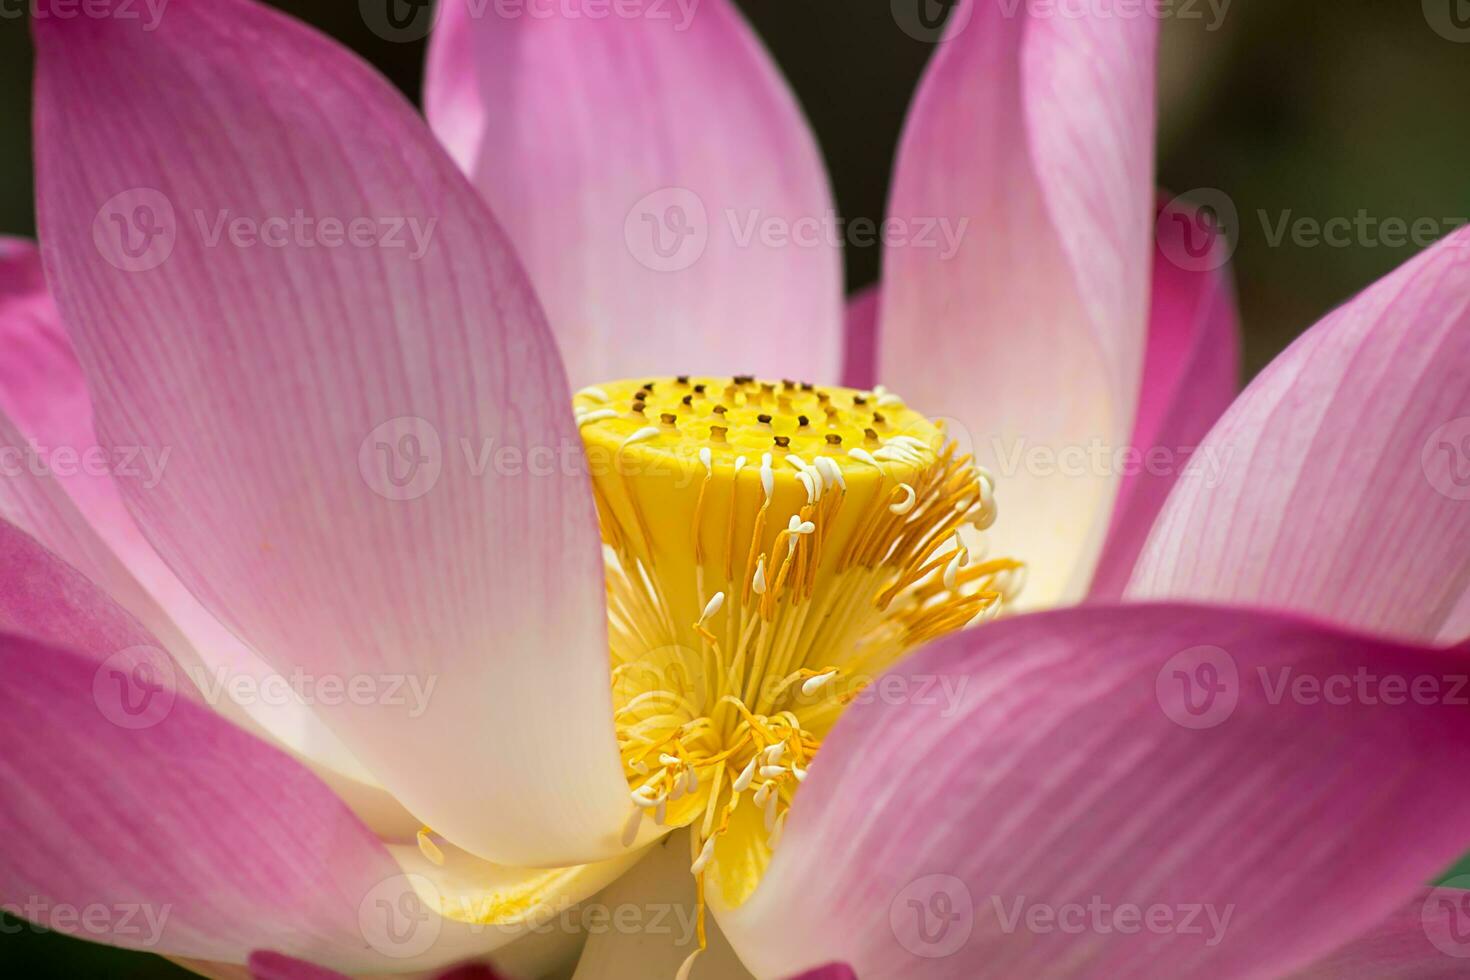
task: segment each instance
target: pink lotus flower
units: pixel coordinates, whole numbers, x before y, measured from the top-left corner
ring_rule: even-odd
[[[429,130],[387,84],[331,42],[245,0],[175,1],[150,31],[115,8],[36,23],[39,249],[6,244],[0,300],[3,507],[0,895],[19,914],[90,939],[154,950],[223,976],[236,963],[268,977],[425,971],[490,954],[505,972],[537,976],[580,954],[577,977],[828,977],[1449,975],[1467,954],[1460,892],[1423,889],[1470,842],[1469,715],[1460,703],[1470,628],[1470,234],[1451,236],[1322,321],[1235,398],[1234,311],[1221,260],[1175,263],[1193,215],[1153,209],[1153,21],[1037,16],[984,2],[961,7],[916,99],[898,162],[889,218],[906,226],[968,218],[952,252],[894,242],[881,286],[842,315],[837,245],[794,232],[833,209],[813,140],[779,77],[727,0],[705,0],[681,30],[653,15],[508,19],[450,5],[435,32],[428,82]],[[1112,459],[1194,444],[1219,470],[1123,474]],[[995,475],[973,468],[912,405],[970,435]],[[678,943],[649,919],[658,910],[697,909],[699,931]],[[593,896],[612,926],[562,929],[558,915]],[[772,216],[793,235],[741,235]]]

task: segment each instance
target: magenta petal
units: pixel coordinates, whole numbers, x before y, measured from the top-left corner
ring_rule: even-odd
[[[1213,477],[1209,459],[1193,455],[1212,425],[1228,407],[1238,391],[1239,324],[1223,240],[1217,237],[1207,262],[1180,261],[1187,236],[1200,227],[1197,211],[1173,202],[1162,209],[1157,220],[1148,344],[1138,413],[1131,442],[1135,455],[1126,461],[1109,532],[1090,593],[1096,599],[1120,596],[1156,517],[1175,481],[1181,477],[1201,480]]]
[[[381,964],[392,958],[371,948],[359,923],[359,906],[379,895],[389,901],[401,895],[399,868],[376,838],[317,778],[285,755],[231,725],[210,710],[177,695],[163,652],[145,647],[90,649],[86,656],[6,634],[0,636],[0,739],[8,747],[0,761],[6,803],[0,810],[0,892],[10,901],[35,898],[20,914],[70,935],[177,956],[239,962],[264,940],[283,950],[358,970]]]
[[[833,960],[849,962],[861,976],[932,978],[1091,976],[1273,976],[1307,964],[1382,920],[1463,850],[1470,800],[1461,765],[1470,743],[1470,713],[1459,703],[1470,658],[1460,652],[1409,646],[1250,609],[1180,606],[1085,607],[1001,621],[936,642],[875,681],[871,698],[848,709],[812,766],[766,876],[748,902],[733,912],[716,907],[721,926],[754,973],[784,976]],[[1086,911],[1092,901],[1171,915],[1173,926],[1136,927]],[[1376,700],[1356,693],[1358,672],[1385,682],[1365,684]]]
[[[1136,565],[1127,593],[1131,598],[1181,598],[1284,608],[1369,630],[1429,640],[1441,633],[1470,588],[1470,356],[1470,229],[1463,229],[1410,261],[1313,327],[1257,377],[1209,434],[1197,454],[1217,460],[1215,478],[1177,482]]]
[[[310,963],[277,953],[266,951],[256,951],[251,954],[248,961],[249,972],[252,980],[349,980],[345,975]]]
[[[0,352],[0,409],[20,430],[37,435],[45,446],[68,446],[77,452],[92,444],[89,405],[79,365],[46,286],[39,252],[32,243],[17,239],[0,237]]]
[[[547,309],[574,386],[622,377],[745,372],[832,382],[839,371],[842,276],[840,242],[831,230],[835,209],[817,145],[785,81],[731,0],[620,2],[599,17],[573,6],[527,4],[504,16],[478,0],[445,0],[431,46],[425,89],[426,113],[436,132],[504,222]]]
[[[1470,889],[1442,886],[1425,890],[1372,929],[1306,969],[1293,974],[1290,980],[1438,980],[1442,978],[1463,977],[1470,972]]]
[[[881,285],[873,284],[850,297],[847,304],[844,331],[844,351],[842,384],[861,389],[871,389],[877,382],[877,332]]]
[[[834,963],[812,970],[806,971],[790,980],[858,980],[857,975],[849,965],[838,963]]]
[[[969,0],[951,10],[951,22],[964,26],[939,46],[911,108],[895,168],[889,218],[915,237],[885,248],[878,379],[928,414],[947,418],[952,431],[967,430],[977,456],[997,476],[1001,518],[989,533],[995,550],[1029,565],[1023,602],[1034,607],[1082,597],[1091,579],[1116,495],[1116,475],[1104,468],[1036,463],[1034,455],[1077,457],[1094,446],[1121,449],[1131,434],[1144,353],[1155,190],[1153,180],[1156,18],[1109,16],[1085,5],[1063,17],[1041,5]]]
[[[117,18],[38,21],[37,133],[40,222],[50,278],[84,367],[104,444],[173,447],[174,458],[156,488],[125,482],[124,499],[161,555],[205,605],[284,675],[296,668],[344,686],[366,680],[375,693],[318,702],[323,717],[357,758],[418,817],[454,842],[503,864],[565,864],[621,851],[617,838],[629,807],[611,723],[600,542],[563,371],[537,302],[502,231],[406,101],[348,52],[263,6],[232,1],[173,7],[150,33]],[[523,453],[519,469],[494,462],[506,446]]]

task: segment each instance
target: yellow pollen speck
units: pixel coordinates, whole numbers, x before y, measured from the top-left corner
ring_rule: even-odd
[[[622,381],[585,389],[574,398],[608,557],[609,635],[616,728],[633,807],[624,840],[634,842],[646,816],[671,827],[691,826],[691,871],[732,906],[749,896],[767,865],[794,796],[838,716],[876,676],[917,645],[1001,611],[1020,581],[1018,562],[984,558],[974,535],[995,521],[994,481],[945,439],[944,432],[894,394],[736,376]],[[957,534],[967,524],[975,530],[967,540]]]

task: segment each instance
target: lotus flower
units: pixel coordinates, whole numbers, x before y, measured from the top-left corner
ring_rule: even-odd
[[[427,125],[360,61],[302,26],[246,0],[176,0],[150,30],[115,3],[35,22],[39,247],[8,243],[3,264],[4,545],[0,891],[12,912],[89,939],[154,950],[214,974],[270,977],[425,972],[489,955],[502,973],[536,976],[580,953],[576,977],[1445,976],[1462,963],[1464,892],[1425,889],[1470,840],[1470,714],[1463,706],[1470,613],[1470,234],[1447,238],[1312,328],[1236,398],[1233,306],[1222,255],[1185,205],[1154,212],[1154,22],[962,3],[915,99],[896,169],[881,290],[840,309],[840,248],[817,230],[833,208],[814,142],[774,68],[727,0],[706,0],[682,23],[629,4],[604,17],[519,17],[464,2],[444,9],[432,42]],[[920,228],[968,218],[949,251],[922,245]],[[558,917],[595,896],[603,927]]]

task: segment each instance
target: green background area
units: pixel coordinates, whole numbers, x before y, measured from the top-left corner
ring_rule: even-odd
[[[1316,319],[1413,255],[1416,246],[1392,247],[1355,232],[1343,246],[1272,237],[1282,220],[1434,220],[1445,226],[1470,217],[1470,127],[1465,124],[1464,97],[1470,90],[1470,43],[1456,43],[1434,29],[1426,12],[1433,4],[1305,0],[1174,0],[1163,23],[1160,80],[1160,185],[1176,193],[1211,187],[1228,193],[1240,213],[1234,265],[1240,294],[1248,375],[1253,374]],[[791,81],[818,134],[845,218],[882,218],[893,152],[908,101],[932,48],[899,30],[885,0],[740,0]],[[0,0],[0,233],[32,235],[34,227],[29,129],[31,54],[22,0]],[[8,975],[35,978],[90,976],[137,978],[187,975],[159,958],[73,941],[7,918],[0,925],[0,964]],[[422,43],[395,43],[372,34],[353,0],[299,2],[277,5],[323,29],[373,62],[417,103],[424,51]],[[848,250],[848,281],[854,289],[878,278],[879,248]],[[1470,873],[1469,859],[1449,873]]]

